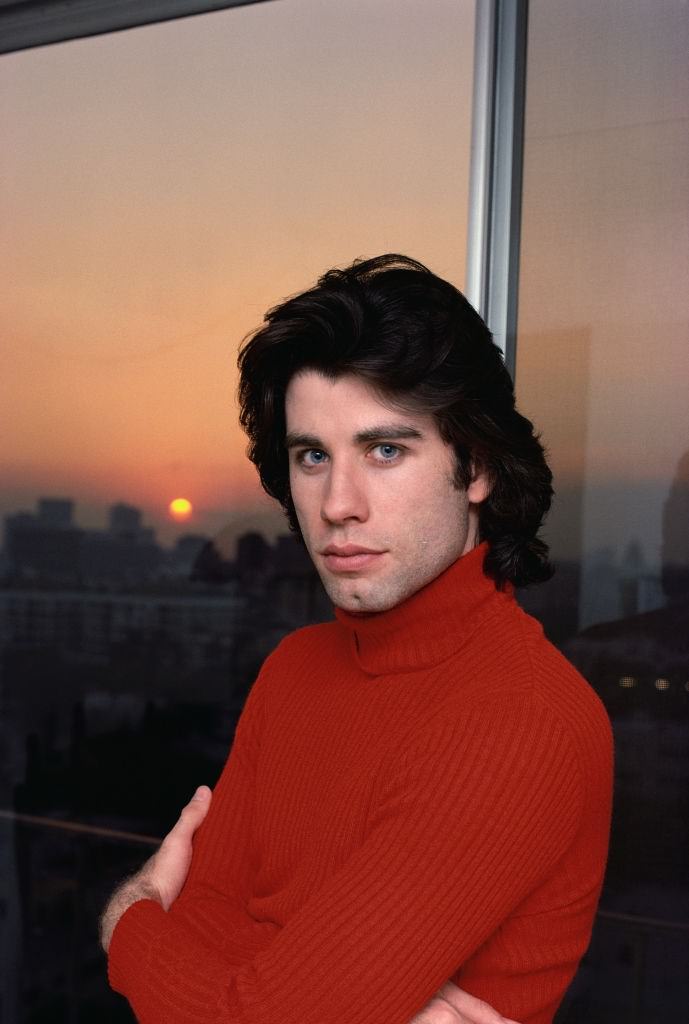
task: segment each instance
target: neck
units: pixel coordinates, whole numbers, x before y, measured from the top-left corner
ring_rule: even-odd
[[[489,545],[485,541],[459,558],[433,580],[395,607],[381,612],[353,613],[335,607],[336,620],[350,633],[352,653],[362,670],[372,675],[421,669],[440,662],[458,650],[485,619],[493,615],[504,601],[514,601],[513,588],[508,584],[505,591],[498,591],[493,579],[484,574],[483,563]]]

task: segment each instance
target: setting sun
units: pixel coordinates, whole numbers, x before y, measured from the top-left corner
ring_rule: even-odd
[[[176,498],[170,502],[168,509],[170,516],[177,521],[184,521],[190,518],[193,510],[191,502],[184,498]]]

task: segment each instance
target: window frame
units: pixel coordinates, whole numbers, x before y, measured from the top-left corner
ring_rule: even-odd
[[[267,2],[267,0],[37,0],[0,0],[0,54],[76,39],[249,4]]]

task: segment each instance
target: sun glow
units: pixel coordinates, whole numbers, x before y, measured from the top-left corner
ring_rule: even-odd
[[[185,521],[189,519],[193,511],[193,507],[190,501],[185,498],[175,498],[169,503],[168,510],[171,517],[177,521]]]

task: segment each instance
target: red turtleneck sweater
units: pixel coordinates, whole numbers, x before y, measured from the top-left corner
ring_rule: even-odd
[[[127,997],[141,1024],[407,1024],[448,978],[513,1018],[528,1024],[549,1023],[589,942],[607,854],[612,790],[612,741],[608,718],[596,694],[516,603],[511,587],[502,593],[483,572],[484,543],[390,611],[355,616],[336,608],[336,621],[296,630],[268,657],[247,699],[227,764],[214,792],[211,808],[195,839],[193,861],[185,887],[169,912],[147,899],[128,908],[114,931],[108,956],[111,987]]]

